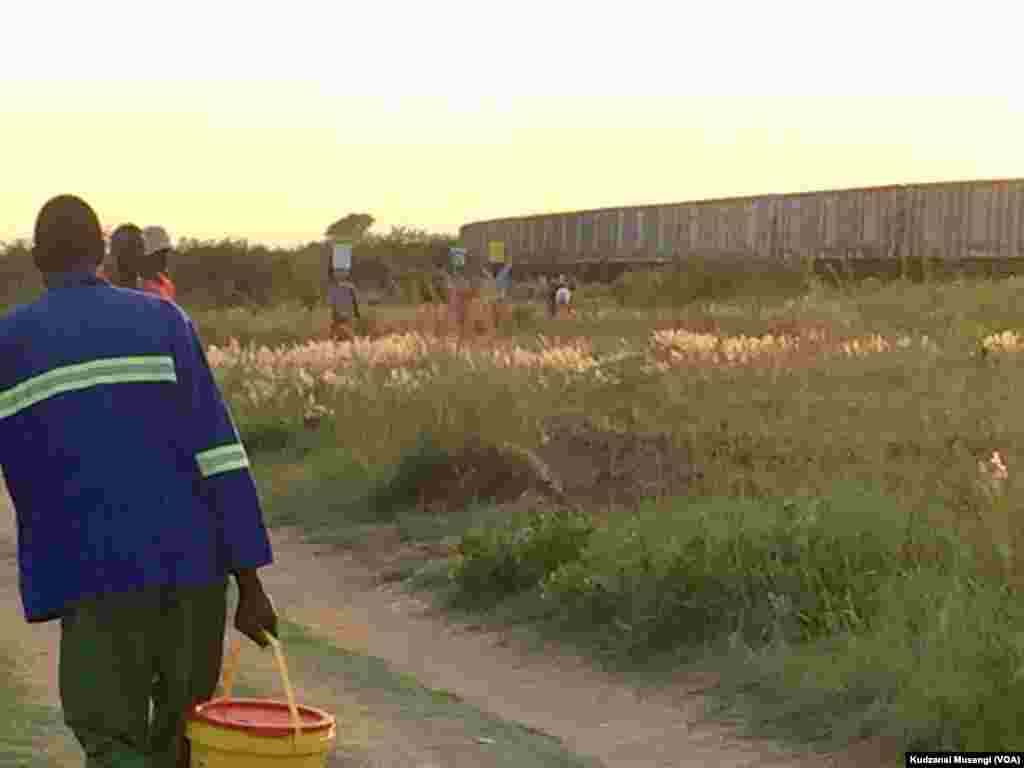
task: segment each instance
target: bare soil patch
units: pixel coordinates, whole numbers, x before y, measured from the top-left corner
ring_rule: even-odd
[[[688,452],[674,444],[670,435],[663,433],[635,433],[602,428],[582,416],[556,416],[545,421],[543,443],[535,453],[551,470],[560,483],[567,498],[575,504],[593,507],[634,506],[645,498],[687,494],[695,480],[700,479],[700,472],[692,466]]]
[[[505,443],[496,446],[473,435],[449,454],[449,458],[423,475],[418,487],[419,506],[424,510],[451,511],[464,508],[475,499],[491,499],[500,504],[514,504],[525,496],[556,506],[599,510],[617,506],[634,507],[644,498],[687,494],[701,473],[691,465],[687,452],[675,445],[668,434],[646,434],[606,429],[596,426],[583,416],[556,416],[543,423],[543,445],[533,450]]]

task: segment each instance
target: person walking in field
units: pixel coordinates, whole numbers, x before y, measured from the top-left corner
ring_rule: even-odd
[[[555,293],[556,314],[572,315],[571,300],[571,290],[568,282],[563,275]]]
[[[553,318],[558,317],[569,305],[571,298],[568,281],[565,275],[560,275],[549,285],[548,302],[549,312]]]
[[[64,719],[86,754],[86,768],[186,768],[190,759],[183,729],[191,707],[211,697],[219,680],[226,623],[228,577],[232,574],[240,591],[234,627],[264,647],[264,631],[277,635],[277,618],[257,571],[272,562],[271,547],[245,449],[212,374],[193,322],[179,306],[141,292],[115,287],[96,275],[105,251],[98,217],[82,199],[64,194],[45,203],[35,222],[33,257],[47,288],[41,297],[0,317],[0,466],[14,504],[18,534],[19,583],[25,618],[31,623],[60,620],[59,685]]]
[[[357,291],[355,285],[348,279],[349,273],[343,269],[334,273],[334,280],[328,289],[328,301],[332,310],[332,320],[331,335],[333,339],[343,341],[351,341],[354,337],[353,324],[353,317],[360,318],[360,310]]]
[[[508,315],[508,306],[509,296],[511,285],[511,274],[512,264],[506,264],[500,269],[495,277],[495,285],[497,294],[493,308],[493,323],[495,330],[503,326]]]
[[[169,277],[168,270],[168,262],[172,247],[169,236],[164,228],[160,226],[148,226],[142,232],[145,245],[144,256],[140,266],[140,288],[144,291],[158,296],[172,302],[176,300],[176,287]]]
[[[511,276],[512,264],[505,264],[495,277],[495,281],[497,292],[497,301],[502,302],[506,301],[511,287]]]
[[[133,224],[125,224],[118,227],[111,236],[110,245],[111,256],[115,263],[117,284],[121,287],[134,289],[138,287],[140,275],[139,271],[145,256],[145,243],[141,229]]]
[[[448,288],[448,304],[449,320],[460,336],[464,335],[466,323],[467,307],[471,292],[471,287],[464,274],[462,266],[453,266]]]

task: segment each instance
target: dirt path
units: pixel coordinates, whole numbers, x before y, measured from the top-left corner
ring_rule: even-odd
[[[431,719],[416,720],[400,716],[395,705],[371,689],[354,693],[347,690],[345,681],[322,673],[315,657],[290,658],[289,674],[302,699],[335,713],[339,721],[339,746],[329,759],[328,768],[442,768],[454,767],[491,768],[508,765],[495,755],[493,745],[479,741],[462,722]],[[18,588],[15,517],[7,493],[0,481],[0,613],[5,625],[1,646],[17,663],[17,678],[27,685],[31,701],[60,712],[58,673],[60,631],[58,622],[30,625],[24,621]],[[248,644],[240,658],[238,683],[259,690],[259,695],[282,696],[281,683],[272,655]],[[70,731],[62,725],[49,734],[43,746],[50,764],[62,768],[81,768],[82,755]],[[275,600],[283,616],[294,617],[284,594]],[[232,631],[227,639],[228,645],[236,635]]]
[[[631,688],[615,682],[582,661],[550,649],[543,654],[531,653],[513,642],[452,624],[426,604],[391,586],[379,586],[376,572],[344,550],[325,551],[305,542],[293,528],[272,531],[276,562],[264,571],[264,581],[281,614],[341,648],[362,649],[431,688],[449,691],[466,703],[499,717],[560,738],[570,752],[594,758],[608,768],[690,768],[713,765],[723,768],[793,768],[882,764],[876,746],[869,745],[840,759],[790,756],[768,744],[741,740],[718,724],[699,722],[703,703],[693,684],[640,700]],[[496,766],[509,764],[458,721],[420,720],[399,716],[393,705],[369,688],[354,692],[312,662],[292,662],[292,676],[304,699],[328,708],[344,718],[360,710],[366,744],[347,758],[332,759],[333,766],[394,766],[398,768],[445,768],[449,766]],[[21,618],[14,547],[14,517],[5,491],[0,486],[0,615],[7,617],[3,645],[18,655],[20,672],[38,702],[59,710],[56,666],[60,632],[56,624],[27,625]],[[242,670],[244,677],[276,692],[279,686],[270,655],[246,650]],[[57,765],[77,765],[80,760],[67,733],[55,735],[49,749]]]
[[[31,625],[24,621],[18,586],[14,517],[6,491],[0,482],[0,615],[4,628],[3,636],[0,640],[6,653],[16,662],[18,678],[26,684],[33,701],[59,711],[59,695],[57,658],[59,653],[59,625],[55,622]],[[55,765],[68,768],[81,766],[81,756],[68,730],[61,727],[60,732],[51,734],[45,746],[47,753]]]

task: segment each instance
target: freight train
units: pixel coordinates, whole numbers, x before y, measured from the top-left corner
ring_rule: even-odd
[[[947,261],[1014,260],[1024,257],[1024,178],[919,184],[696,201],[516,217],[469,223],[460,228],[460,242],[468,251],[469,264],[482,266],[491,260],[489,254],[502,252],[505,260],[542,269],[588,262],[628,262],[653,264],[696,256],[713,259],[736,258],[787,262],[794,258],[895,261],[908,257]]]

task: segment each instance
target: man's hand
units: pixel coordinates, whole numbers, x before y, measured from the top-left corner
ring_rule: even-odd
[[[276,638],[278,635],[277,616],[272,603],[254,572],[244,573],[238,573],[239,599],[235,619],[235,628],[261,647],[265,647],[269,644],[263,635],[264,630]]]

